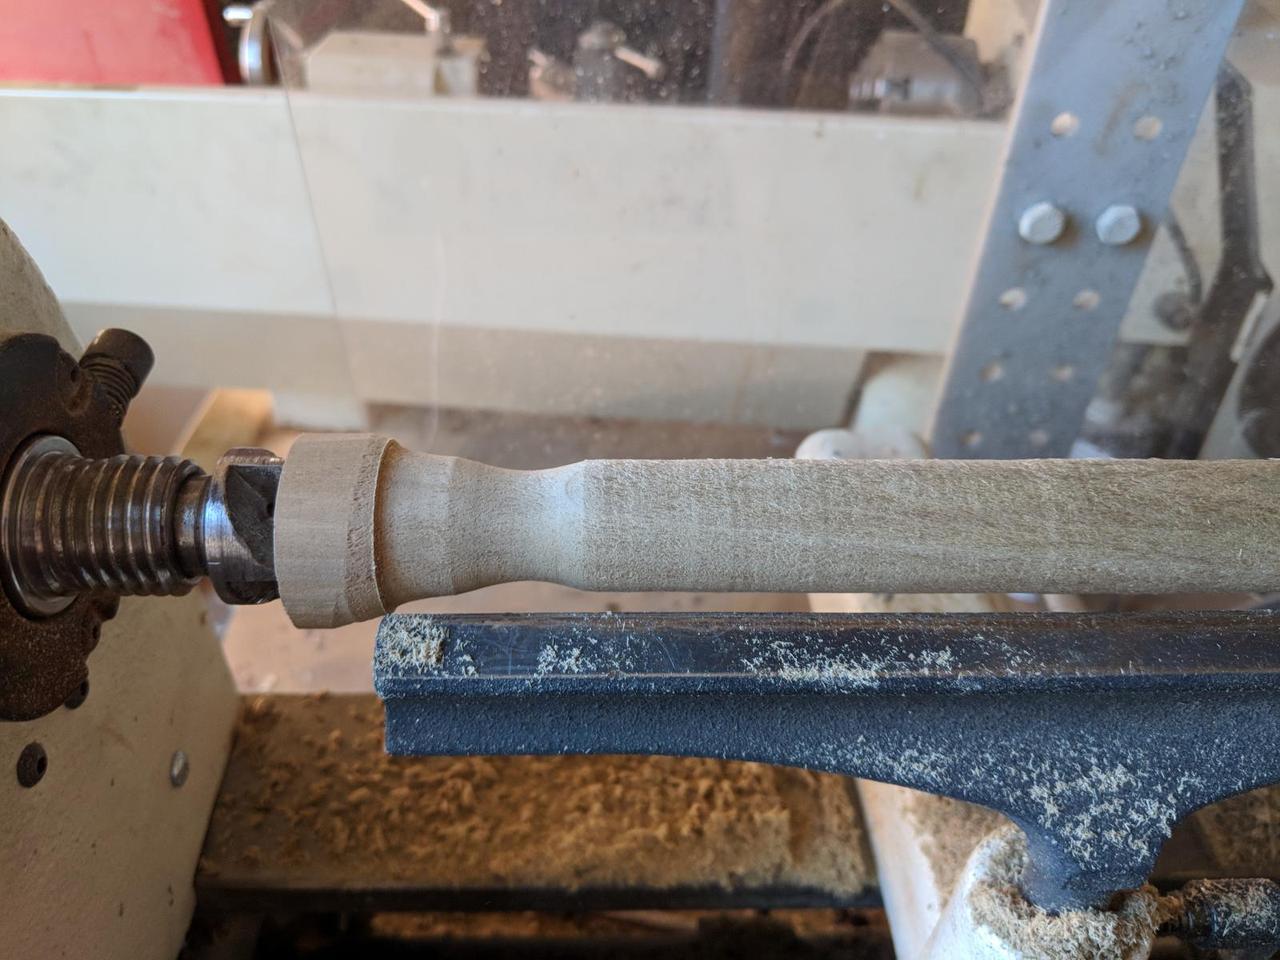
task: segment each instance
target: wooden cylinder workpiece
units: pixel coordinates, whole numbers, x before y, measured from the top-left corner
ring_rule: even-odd
[[[501,582],[535,579],[603,591],[679,591],[1162,593],[1214,591],[1270,591],[1280,586],[1280,463],[1266,461],[1072,460],[992,461],[920,460],[598,460],[538,471],[506,470],[458,458],[410,452],[387,438],[364,435],[303,435],[285,461],[275,514],[276,572],[285,609],[299,627],[331,627],[377,616],[411,600],[458,593]]]

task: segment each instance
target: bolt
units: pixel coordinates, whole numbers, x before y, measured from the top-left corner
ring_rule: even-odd
[[[1022,239],[1029,243],[1040,245],[1051,244],[1061,237],[1066,227],[1066,215],[1062,210],[1050,202],[1042,201],[1029,206],[1021,215],[1018,222],[1018,232]]]
[[[122,421],[131,400],[136,396],[154,364],[154,355],[147,342],[137,335],[123,329],[107,329],[100,332],[86,349],[79,362],[80,367],[94,379],[103,390],[118,420]]]
[[[1102,243],[1113,246],[1127,245],[1137,238],[1142,228],[1142,217],[1134,207],[1124,204],[1116,204],[1108,207],[1097,217],[1095,227],[1098,238]]]
[[[169,778],[171,783],[175,788],[183,786],[187,780],[189,773],[189,761],[184,751],[180,749],[174,752],[172,756],[169,771]]]

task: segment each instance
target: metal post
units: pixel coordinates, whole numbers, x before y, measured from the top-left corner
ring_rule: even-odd
[[[1241,0],[1131,0],[1103,4],[1088,0],[1044,0],[1026,83],[1016,106],[997,189],[932,428],[932,451],[939,457],[994,458],[1066,456],[1071,450],[1167,204],[1242,4]]]

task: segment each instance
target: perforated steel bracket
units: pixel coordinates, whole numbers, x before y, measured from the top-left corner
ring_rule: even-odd
[[[1005,458],[1067,456],[1076,438],[1168,202],[1242,5],[1241,0],[1136,0],[1102,4],[1087,0],[1044,0],[1027,79],[1012,120],[996,194],[931,431],[932,450],[938,457]]]

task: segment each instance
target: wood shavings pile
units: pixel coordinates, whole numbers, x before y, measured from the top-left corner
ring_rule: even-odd
[[[248,704],[209,833],[201,869],[208,875],[286,873],[303,867],[310,882],[339,877],[345,882],[393,879],[432,888],[752,887],[795,886],[853,897],[875,877],[860,820],[845,777],[751,763],[660,757],[389,757],[382,752],[382,706],[374,697],[308,697],[259,698]]]

